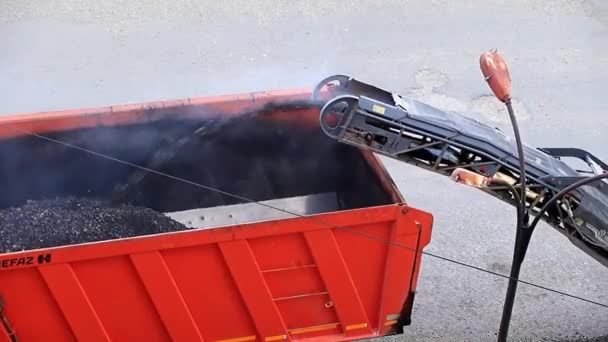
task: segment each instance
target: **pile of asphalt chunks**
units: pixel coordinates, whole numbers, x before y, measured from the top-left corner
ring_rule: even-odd
[[[58,199],[31,200],[18,207],[0,209],[0,253],[16,252],[20,251],[124,238],[185,230],[189,228],[163,214],[148,208],[123,204],[114,204],[94,199],[72,198],[56,198]]]

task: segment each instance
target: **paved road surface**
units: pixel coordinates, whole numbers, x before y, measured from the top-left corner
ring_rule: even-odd
[[[497,46],[510,62],[518,111],[526,142],[534,146],[576,146],[588,149],[608,161],[608,101],[605,88],[608,81],[608,4],[603,0],[587,1],[575,0],[485,0],[293,1],[148,1],[139,3],[118,0],[98,1],[75,1],[2,0],[0,4],[0,113],[27,112],[311,85],[329,74],[344,73],[421,99],[441,108],[463,111],[508,130],[506,117],[483,83],[478,67],[479,53]],[[405,165],[387,161],[390,170],[411,204],[433,212],[437,218],[429,251],[499,272],[508,272],[513,238],[514,210],[494,199]],[[506,281],[425,256],[415,308],[414,322],[405,334],[414,340],[461,341],[492,340],[498,325]],[[521,286],[512,324],[512,337],[520,339],[562,339],[608,335],[608,310],[529,287]],[[527,280],[607,303],[608,271],[546,226],[541,226],[535,235],[521,276]]]

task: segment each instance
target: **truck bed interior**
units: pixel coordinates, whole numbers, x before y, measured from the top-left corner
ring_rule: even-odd
[[[116,126],[80,129],[42,134],[46,137],[114,158],[130,164],[122,163],[39,137],[28,135],[0,141],[0,209],[21,206],[29,200],[64,198],[90,198],[114,204],[129,204],[148,208],[164,213],[190,227],[200,228],[286,217],[286,213],[251,203],[257,201],[305,215],[389,204],[392,196],[382,187],[379,178],[357,149],[334,141],[323,134],[319,128],[297,123],[306,116],[318,116],[319,109],[312,105],[307,109],[287,104],[266,106],[263,110],[229,117],[184,115],[178,111],[192,111],[196,109],[186,107],[170,109],[164,120]],[[271,119],[279,110],[282,116],[295,115],[288,121]],[[132,165],[142,166],[160,173],[144,171]]]

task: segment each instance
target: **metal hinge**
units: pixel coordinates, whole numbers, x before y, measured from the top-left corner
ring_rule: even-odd
[[[15,332],[4,313],[4,307],[5,305],[4,300],[1,296],[0,299],[0,321],[2,326],[5,330],[6,334],[12,342],[18,342],[19,340]]]

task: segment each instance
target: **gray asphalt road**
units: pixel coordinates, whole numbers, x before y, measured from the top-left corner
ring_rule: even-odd
[[[0,4],[0,114],[61,109],[311,85],[329,74],[344,73],[419,98],[443,109],[462,111],[508,130],[505,112],[491,97],[478,69],[478,54],[490,48],[498,47],[510,64],[517,109],[524,139],[532,146],[575,146],[588,149],[608,161],[608,101],[604,91],[608,78],[608,6],[605,1],[557,0],[499,0],[321,1],[149,1],[145,2],[61,0],[56,1],[4,0]],[[387,160],[387,165],[411,204],[435,213],[434,237],[428,251],[507,274],[514,235],[514,210],[489,197],[411,167]],[[406,332],[407,340],[436,341],[487,341],[495,338],[506,281],[431,258],[424,257],[413,322]],[[533,288],[521,286],[514,312],[511,336],[520,340],[551,340],[608,335],[608,310]],[[522,274],[524,279],[608,304],[608,271],[574,247],[545,224],[535,233]]]

